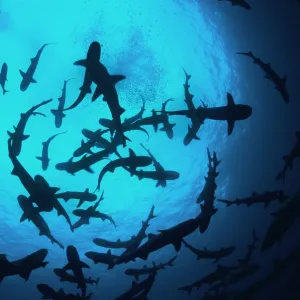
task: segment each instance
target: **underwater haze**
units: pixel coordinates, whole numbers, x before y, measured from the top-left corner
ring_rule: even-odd
[[[83,170],[73,175],[55,168],[58,163],[68,161],[83,139],[81,129],[98,130],[100,118],[112,119],[106,103],[101,98],[93,102],[91,93],[77,108],[67,111],[61,127],[56,129],[50,108],[56,110],[65,80],[69,80],[66,92],[66,108],[77,99],[86,69],[72,64],[84,58],[91,43],[97,40],[101,45],[101,61],[112,74],[121,74],[127,77],[116,85],[121,106],[125,109],[122,120],[139,112],[145,98],[145,116],[151,116],[152,109],[160,111],[163,102],[172,97],[166,108],[170,111],[187,109],[184,98],[185,71],[192,76],[189,81],[190,89],[196,108],[203,102],[210,107],[227,106],[227,92],[233,95],[235,103],[251,105],[253,113],[249,119],[236,122],[232,134],[228,136],[226,122],[206,120],[198,133],[200,138],[185,146],[183,140],[188,129],[189,120],[180,116],[170,116],[170,122],[175,123],[173,139],[169,139],[165,132],[147,127],[150,137],[139,131],[125,132],[130,141],[125,149],[121,146],[117,149],[122,157],[127,157],[129,147],[138,155],[147,155],[141,144],[145,146],[166,169],[179,172],[179,179],[168,181],[166,187],[156,187],[156,181],[145,179],[141,180],[120,168],[104,176],[97,198],[104,192],[104,199],[99,206],[100,211],[112,217],[116,224],[116,228],[107,220],[91,219],[90,223],[71,232],[66,220],[55,211],[41,214],[49,226],[54,237],[66,247],[73,244],[77,249],[81,260],[92,268],[83,270],[86,277],[100,278],[99,286],[89,286],[87,294],[93,293],[91,299],[114,299],[130,288],[134,278],[123,274],[127,268],[141,268],[154,262],[165,262],[177,255],[174,266],[160,271],[148,295],[148,299],[193,300],[200,299],[205,289],[195,290],[189,295],[177,288],[190,284],[213,270],[217,266],[210,260],[197,260],[184,245],[177,254],[171,245],[150,254],[148,259],[119,265],[110,270],[103,264],[95,264],[84,255],[87,251],[108,252],[94,244],[92,239],[101,238],[113,241],[130,239],[136,233],[154,205],[156,218],[151,221],[147,234],[170,228],[199,214],[199,205],[196,200],[204,185],[208,170],[207,148],[221,160],[218,170],[216,199],[232,199],[246,197],[255,192],[282,190],[289,196],[299,189],[299,164],[295,163],[284,184],[274,178],[283,164],[282,158],[295,144],[295,131],[299,129],[299,77],[300,5],[295,1],[249,1],[253,6],[250,12],[221,1],[207,0],[125,0],[77,1],[0,0],[0,64],[6,61],[8,68],[7,94],[0,96],[2,111],[0,122],[1,187],[0,192],[0,253],[6,254],[9,261],[16,260],[42,248],[48,249],[47,266],[34,271],[27,282],[19,276],[5,277],[0,286],[0,300],[42,299],[36,284],[45,283],[57,290],[63,288],[66,293],[80,293],[74,284],[59,281],[52,270],[67,265],[66,251],[53,244],[29,221],[19,222],[23,213],[17,201],[18,195],[28,195],[17,177],[11,175],[13,165],[8,156],[8,133],[19,123],[20,115],[44,100],[53,99],[51,103],[38,109],[47,116],[36,115],[29,119],[24,133],[31,136],[23,141],[21,154],[17,157],[32,177],[41,174],[52,187],[60,188],[59,192],[95,190],[99,173],[110,160],[104,160],[92,166],[93,174]],[[236,246],[235,252],[220,262],[232,264],[245,253],[254,229],[261,240],[272,217],[260,206],[229,207],[216,201],[217,212],[213,217],[207,231],[201,235],[198,230],[185,239],[195,247],[213,249]],[[288,75],[287,86],[291,99],[288,106],[253,63],[235,53],[250,50],[271,63],[280,75]],[[255,253],[254,261],[260,263],[263,275],[269,270],[274,258],[283,256],[286,251],[298,243],[289,232],[288,242],[270,250],[267,258]],[[20,90],[21,76],[19,70],[26,71],[37,51],[46,43],[52,43],[44,48],[34,76],[35,80],[24,93]],[[51,135],[66,132],[52,140],[49,149],[50,163],[47,171],[43,171],[41,163],[36,157],[42,155],[42,145]],[[77,200],[60,201],[74,224],[78,218],[71,213],[77,206]],[[277,209],[278,204],[272,203],[267,211],[271,212]],[[260,297],[271,297],[273,287]],[[80,208],[85,209],[94,203],[85,202]],[[111,252],[120,256],[120,249]]]

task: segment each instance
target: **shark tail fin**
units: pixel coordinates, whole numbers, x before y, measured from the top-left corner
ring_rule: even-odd
[[[79,60],[73,63],[74,65],[86,67],[87,65],[87,60],[85,59],[81,60]]]
[[[10,91],[3,89],[3,95],[4,95],[8,92]]]

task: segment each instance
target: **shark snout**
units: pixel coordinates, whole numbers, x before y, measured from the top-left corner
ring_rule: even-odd
[[[166,172],[168,180],[175,180],[179,178],[180,174],[178,172],[174,171],[168,171]]]
[[[37,259],[38,257],[40,260],[44,260],[46,257],[48,253],[48,250],[46,249],[42,249],[36,252]]]
[[[55,164],[57,165],[55,166],[57,170],[67,170],[68,163],[57,163],[59,164]]]
[[[71,245],[67,247],[67,257],[69,261],[72,260],[80,259],[79,258],[79,256],[77,251],[75,247]]]
[[[236,105],[237,112],[236,110],[237,115],[237,119],[240,120],[244,120],[248,118],[252,115],[252,107],[251,107],[247,105]]]
[[[99,42],[95,41],[93,42],[92,42],[90,46],[87,54],[87,58],[90,60],[97,61],[97,63],[100,59],[101,53],[101,46]]]

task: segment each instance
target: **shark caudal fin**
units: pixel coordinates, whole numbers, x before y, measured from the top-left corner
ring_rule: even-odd
[[[5,95],[8,91],[8,90],[3,89],[3,95]]]

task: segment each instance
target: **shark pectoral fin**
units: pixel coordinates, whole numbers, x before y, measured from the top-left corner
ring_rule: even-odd
[[[14,166],[12,171],[11,174],[12,175],[18,176],[19,172],[18,173],[18,168],[15,167]]]
[[[52,187],[50,188],[51,190],[54,194],[58,192],[60,189],[61,188],[56,187]]]
[[[98,85],[97,86],[94,93],[92,97],[92,102],[94,102],[97,98],[103,94],[103,92],[102,88]],[[103,101],[106,101],[104,98]]]
[[[26,220],[27,218],[27,217],[24,212],[20,219],[20,222],[22,222]]]
[[[92,167],[88,167],[84,169],[86,170],[86,171],[92,174],[95,172],[90,168]]]
[[[154,124],[153,125],[155,133],[156,131],[157,133],[158,128],[158,124],[156,123]]]
[[[79,60],[73,63],[73,65],[81,66],[86,67],[87,65],[87,60],[85,59],[81,60]]]
[[[125,109],[123,107],[119,106],[119,114],[122,115],[125,111]]]
[[[111,75],[110,77],[112,82],[114,85],[120,81],[125,79],[127,77],[123,75]]]
[[[228,135],[231,135],[232,131],[233,132],[235,121],[233,120],[227,120],[228,126]]]
[[[84,200],[80,199],[80,201],[78,203],[77,208],[81,206],[84,202]]]
[[[28,269],[27,270],[25,269],[26,270],[22,270],[19,272],[19,276],[23,278],[23,279],[27,281],[28,280],[32,270]]]
[[[29,135],[23,135],[22,137],[22,141],[23,141],[29,138],[31,136]]]
[[[87,264],[81,261],[80,260],[80,264],[81,268],[89,268],[91,267]]]
[[[19,70],[20,73],[23,78],[26,76],[26,73],[21,70]]]
[[[89,86],[90,87],[82,86],[78,89],[82,92],[88,94],[92,93],[91,87]]]
[[[89,225],[90,223],[89,218],[84,220],[83,219],[82,224]]]
[[[172,244],[174,247],[176,252],[178,252],[181,248],[181,240],[177,240],[172,243]]]
[[[43,158],[39,156],[36,156],[36,160],[37,159],[41,161],[43,160]]]
[[[70,263],[69,263],[65,265],[62,270],[65,271],[72,269],[72,267]]]
[[[37,81],[33,78],[31,78],[30,82],[33,83],[37,83]]]
[[[162,186],[162,184],[160,180],[158,182],[157,180],[156,187]]]
[[[14,135],[15,134],[9,131],[7,131],[7,135],[8,134],[10,138],[13,138]]]

